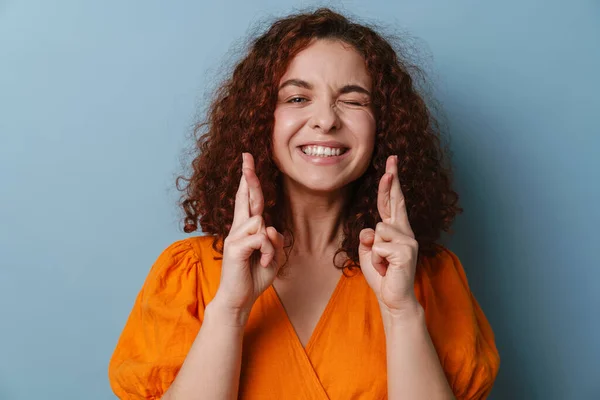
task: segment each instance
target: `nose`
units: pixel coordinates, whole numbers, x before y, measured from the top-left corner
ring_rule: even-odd
[[[341,121],[339,117],[337,107],[335,103],[331,104],[327,102],[320,102],[320,104],[314,104],[313,114],[312,115],[309,124],[312,129],[319,129],[324,132],[328,132],[334,128],[339,130]]]

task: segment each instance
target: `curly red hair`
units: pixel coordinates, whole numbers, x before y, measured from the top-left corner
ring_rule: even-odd
[[[218,89],[209,107],[205,121],[196,125],[194,155],[190,177],[178,176],[176,184],[182,194],[180,204],[184,213],[184,232],[189,233],[197,230],[199,221],[203,233],[214,235],[213,248],[222,255],[224,238],[228,235],[233,219],[235,196],[241,175],[242,151],[254,155],[256,170],[265,197],[264,220],[281,232],[293,237],[285,212],[280,173],[272,159],[272,136],[278,84],[292,58],[316,39],[339,40],[351,45],[364,57],[367,69],[372,79],[372,102],[376,120],[375,146],[370,165],[364,175],[352,183],[352,197],[344,210],[343,221],[344,240],[335,255],[344,252],[348,258],[341,268],[359,267],[358,256],[359,233],[362,229],[375,226],[381,220],[377,211],[376,196],[379,181],[385,172],[385,162],[389,155],[398,154],[398,169],[410,223],[419,244],[419,256],[435,256],[442,248],[436,243],[442,231],[449,231],[455,216],[463,211],[458,205],[458,194],[451,188],[451,167],[444,165],[445,149],[441,149],[438,125],[417,87],[411,74],[422,74],[421,69],[401,58],[388,41],[370,27],[353,22],[343,15],[326,8],[320,8],[313,12],[293,14],[274,22],[267,31],[252,41],[249,52],[236,66],[231,76]],[[187,182],[180,188],[180,180]]]

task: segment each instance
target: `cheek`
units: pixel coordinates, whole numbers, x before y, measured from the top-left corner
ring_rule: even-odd
[[[299,112],[299,110],[284,109],[280,109],[275,111],[274,115],[275,119],[273,137],[274,135],[274,143],[278,143],[285,142],[290,139],[293,135],[303,127],[307,119],[306,113]]]
[[[273,142],[272,155],[273,159],[279,170],[282,170],[281,160],[286,158],[289,151],[290,142],[295,134],[304,126],[304,119],[295,109],[295,111],[283,109],[280,110],[276,109],[274,116],[274,123],[272,136]]]
[[[372,147],[374,143],[376,126],[374,118],[371,113],[364,111],[354,111],[352,112],[346,112],[343,118],[344,125],[348,127],[354,134],[357,140],[363,145],[367,147]]]

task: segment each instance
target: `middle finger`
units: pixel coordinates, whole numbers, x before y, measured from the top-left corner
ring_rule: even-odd
[[[389,198],[388,202],[389,206],[389,220],[383,222],[388,222],[398,227],[402,233],[413,238],[415,237],[410,224],[406,207],[406,201],[401,189],[401,186],[398,174],[398,165],[397,156],[389,156],[386,165],[386,174],[390,174],[392,177],[389,187],[386,187]]]

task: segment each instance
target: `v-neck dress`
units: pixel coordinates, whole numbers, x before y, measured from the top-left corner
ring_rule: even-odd
[[[346,275],[342,275],[306,346],[302,345],[272,284],[258,299],[253,307],[244,333],[239,391],[239,399],[279,399],[316,400],[387,399],[386,346],[383,324],[377,299],[358,268]],[[114,393],[121,399],[160,399],[172,383],[201,327],[206,306],[214,297],[219,286],[221,263],[219,254],[212,249],[212,236],[196,236],[173,243],[162,252],[152,267],[136,299],[109,363],[109,380]],[[451,387],[457,399],[483,399],[489,394],[498,371],[500,361],[491,327],[469,288],[466,276],[459,259],[447,248],[437,255],[422,260],[415,277],[415,293],[425,312],[427,327]]]

